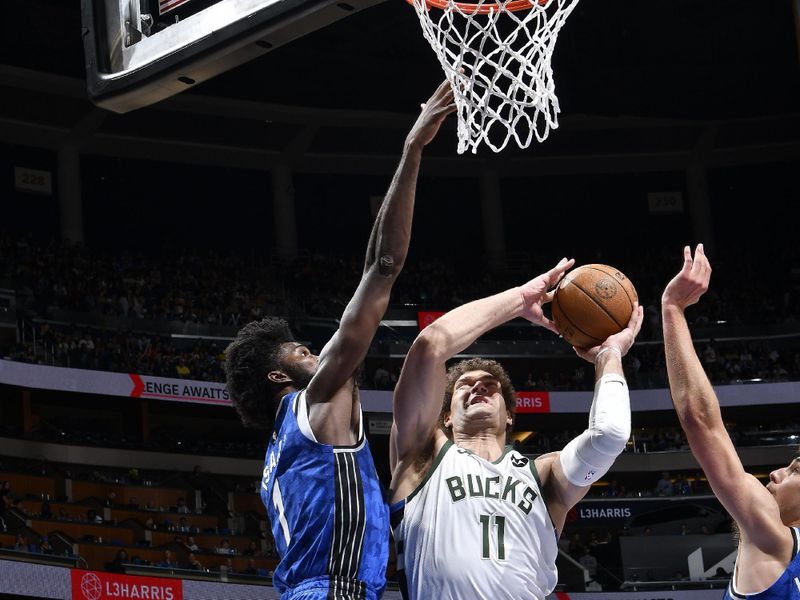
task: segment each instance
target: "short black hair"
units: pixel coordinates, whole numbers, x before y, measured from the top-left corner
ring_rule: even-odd
[[[447,430],[444,426],[444,417],[450,410],[454,386],[456,382],[464,373],[481,370],[487,372],[497,379],[501,386],[501,393],[504,399],[506,408],[511,414],[513,419],[516,409],[516,392],[506,371],[500,363],[491,359],[473,358],[460,361],[447,369],[445,393],[439,419],[439,426],[446,435],[452,439],[452,432]]]
[[[228,393],[245,427],[270,430],[274,424],[275,410],[273,399],[270,395],[272,388],[267,378],[269,371],[281,370],[280,355],[282,345],[295,340],[287,321],[283,319],[271,317],[249,323],[243,327],[225,351],[225,368]]]

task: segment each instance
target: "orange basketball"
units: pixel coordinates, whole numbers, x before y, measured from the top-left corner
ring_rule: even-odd
[[[638,298],[635,288],[628,278],[616,268],[600,264],[588,264],[575,269],[567,273],[557,287],[552,304],[553,320],[566,341],[574,346],[586,348],[599,345],[611,335],[619,332],[626,327],[632,315],[634,303]]]

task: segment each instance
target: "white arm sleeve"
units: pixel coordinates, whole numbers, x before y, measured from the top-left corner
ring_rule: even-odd
[[[560,461],[567,479],[574,485],[581,487],[589,486],[607,472],[618,455],[624,450],[631,433],[631,418],[629,392],[625,379],[616,373],[602,376],[596,385],[589,420],[589,428],[568,443],[560,453]]]

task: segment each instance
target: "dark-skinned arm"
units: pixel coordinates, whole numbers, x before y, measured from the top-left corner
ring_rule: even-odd
[[[445,80],[422,108],[421,112],[406,140],[402,157],[386,196],[373,225],[368,244],[363,275],[355,293],[343,313],[338,330],[320,353],[318,369],[308,387],[307,394],[312,429],[321,443],[341,443],[351,439],[358,422],[354,415],[355,400],[350,382],[356,369],[363,361],[382,318],[388,306],[391,289],[405,262],[410,240],[416,185],[423,148],[432,141],[446,116],[455,110],[450,84]]]

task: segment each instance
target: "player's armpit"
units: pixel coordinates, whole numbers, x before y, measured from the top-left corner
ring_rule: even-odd
[[[554,452],[538,457],[535,462],[542,481],[543,493],[547,502],[548,510],[554,525],[559,535],[563,529],[567,514],[588,492],[591,486],[577,486],[571,483],[563,471],[560,460],[560,452]]]

